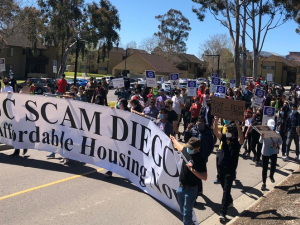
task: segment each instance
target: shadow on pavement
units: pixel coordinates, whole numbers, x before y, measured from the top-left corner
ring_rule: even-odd
[[[260,212],[254,212],[247,210],[243,211],[246,212],[239,216],[242,217],[244,217],[246,215],[252,219],[269,220],[283,220],[287,221],[292,220],[299,219],[299,218],[291,216],[283,216],[274,209],[275,210],[267,210]],[[263,215],[265,214],[271,214],[275,216],[262,217],[260,217],[258,216]],[[271,222],[270,224],[272,224]]]

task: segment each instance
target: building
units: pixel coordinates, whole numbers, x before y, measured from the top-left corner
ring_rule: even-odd
[[[7,76],[11,70],[17,79],[26,79],[29,77],[55,77],[56,74],[53,73],[53,60],[59,61],[57,54],[57,47],[44,45],[39,38],[37,38],[36,45],[34,49],[32,48],[32,44],[24,34],[19,32],[14,32],[7,34],[0,32],[0,58],[5,58],[5,66],[6,70],[5,73]],[[59,70],[59,62],[56,69]]]
[[[179,59],[181,60],[180,64],[177,65],[177,68],[181,70],[187,71],[187,77],[196,78],[200,77],[204,77],[204,74],[206,70],[204,65],[206,64],[194,55],[190,54],[183,53],[178,55]]]
[[[289,52],[289,55],[286,56],[287,59],[292,60],[299,61],[300,63],[300,52]]]

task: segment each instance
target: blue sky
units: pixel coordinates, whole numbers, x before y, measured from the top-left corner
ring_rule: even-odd
[[[110,0],[112,4],[116,6],[119,11],[121,22],[121,28],[120,32],[121,42],[123,46],[132,41],[136,41],[138,46],[144,38],[151,37],[158,29],[157,27],[159,23],[155,18],[156,15],[165,14],[170,8],[180,10],[184,16],[188,18],[190,22],[192,30],[190,31],[187,43],[187,53],[194,54],[198,57],[199,45],[209,38],[210,35],[225,33],[229,35],[228,30],[222,26],[219,22],[215,20],[213,16],[207,13],[204,22],[200,22],[192,11],[192,6],[198,6],[190,0]],[[268,34],[264,44],[263,51],[275,52],[281,55],[287,55],[291,51],[300,51],[299,41],[300,43],[300,35],[296,34],[295,30],[298,26],[294,21],[290,21],[275,29],[271,30]],[[252,52],[252,43],[249,39],[246,43],[248,49]],[[91,0],[87,0],[87,2],[91,2]]]

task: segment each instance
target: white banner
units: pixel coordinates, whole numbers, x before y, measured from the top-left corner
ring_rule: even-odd
[[[170,140],[152,121],[132,113],[108,107],[78,101],[33,95],[10,94],[0,93],[0,142],[13,146],[18,149],[35,149],[58,153],[64,157],[75,160],[92,164],[106,169],[118,174],[123,177],[128,179],[144,191],[178,212],[179,208],[175,194],[179,185],[180,161],[178,154],[174,151]]]
[[[6,71],[5,66],[5,58],[0,58],[0,72]]]
[[[124,87],[124,79],[122,78],[116,78],[112,80],[113,82],[113,87],[115,88],[119,88]]]
[[[156,77],[155,75],[155,71],[145,71],[146,75],[147,88],[148,87],[157,87]]]

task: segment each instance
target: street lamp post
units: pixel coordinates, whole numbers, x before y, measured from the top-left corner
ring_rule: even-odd
[[[218,65],[217,70],[218,78],[219,76],[219,70],[220,58],[220,54],[208,54],[204,56],[211,57],[218,57]]]

